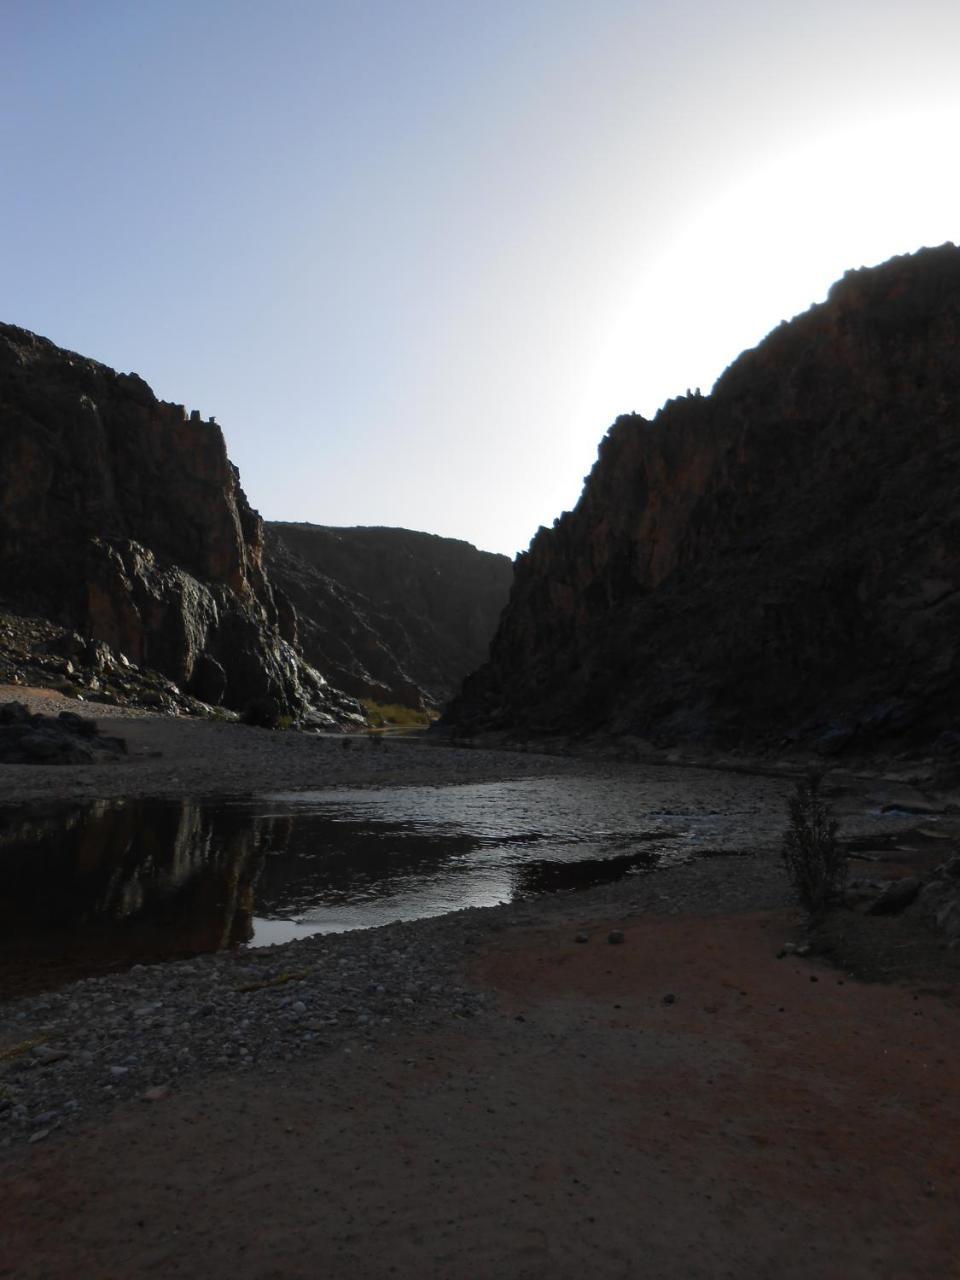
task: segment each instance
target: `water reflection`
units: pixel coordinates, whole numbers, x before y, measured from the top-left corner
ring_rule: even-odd
[[[194,800],[16,806],[0,810],[0,996],[15,990],[41,989],[64,976],[101,971],[124,965],[217,950],[250,940],[253,933],[254,887],[258,869],[257,846],[261,833],[242,812],[213,811]]]
[[[740,789],[726,780],[723,811],[688,770],[679,779],[662,770],[612,779],[540,779],[463,786],[301,793],[232,800],[123,801],[0,808],[0,995],[47,986],[69,977],[133,963],[216,950],[246,942],[261,944],[499,903],[530,894],[561,891],[620,878],[705,852],[742,848],[745,826],[753,839],[775,838],[781,822],[783,784],[751,779]]]

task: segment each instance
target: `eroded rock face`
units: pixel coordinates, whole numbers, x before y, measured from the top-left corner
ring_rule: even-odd
[[[537,535],[517,563],[513,590],[486,666],[468,680],[445,720],[461,732],[492,729],[526,733],[626,732],[659,743],[774,746],[795,742],[827,754],[896,743],[924,745],[960,727],[960,497],[960,250],[948,245],[844,276],[826,301],[779,328],[725,371],[710,396],[670,401],[653,421],[623,416],[609,430],[577,507]]]
[[[463,541],[396,528],[333,528],[307,524],[270,522],[266,527],[266,561],[271,578],[296,605],[304,655],[332,681],[355,696],[415,707],[442,704],[457,691],[464,676],[483,662],[509,591],[513,567],[507,557],[484,552]]]
[[[119,374],[19,328],[0,324],[0,595],[107,644],[136,664],[155,669],[203,699],[238,708],[255,698],[273,698],[288,713],[319,704],[349,713],[356,707],[336,693],[296,653],[293,611],[275,595],[262,568],[263,523],[247,502],[217,425],[156,398],[139,376]]]

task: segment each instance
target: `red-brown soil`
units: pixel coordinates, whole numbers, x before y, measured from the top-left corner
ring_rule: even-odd
[[[574,902],[564,924],[493,933],[474,961],[474,980],[499,996],[499,1011],[428,1038],[400,1038],[257,1079],[217,1076],[153,1104],[129,1103],[93,1124],[8,1153],[0,1165],[1,1274],[27,1278],[182,1276],[230,1277],[696,1277],[943,1277],[960,1275],[960,1077],[960,1008],[940,997],[901,985],[864,985],[815,961],[774,957],[794,922],[790,912],[579,920]],[[624,928],[624,945],[607,944],[610,928]]]

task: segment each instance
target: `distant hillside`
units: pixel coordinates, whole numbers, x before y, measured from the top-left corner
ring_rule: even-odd
[[[504,730],[517,734],[620,733],[657,741],[781,747],[795,743],[826,752],[899,744],[954,750],[960,736],[960,249],[947,245],[845,275],[824,302],[780,327],[723,373],[711,395],[671,400],[653,420],[625,415],[610,428],[577,507],[539,534],[517,562],[515,582],[486,666],[470,678],[445,718],[458,731]]]
[[[352,695],[412,706],[442,704],[455,693],[464,677],[486,659],[490,640],[509,591],[513,568],[508,557],[480,551],[466,542],[402,529],[369,527],[335,528],[309,524],[267,522],[264,563],[271,579],[294,604],[299,620],[299,640],[306,658],[334,684]]]

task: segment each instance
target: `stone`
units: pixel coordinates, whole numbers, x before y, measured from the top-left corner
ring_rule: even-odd
[[[867,908],[867,914],[876,915],[898,914],[911,905],[918,896],[923,884],[919,877],[905,877],[897,880],[890,881]]]
[[[56,717],[32,714],[19,702],[0,704],[0,763],[16,764],[64,765],[98,763],[126,754],[126,744],[122,739],[99,735],[95,722],[65,711]]]
[[[607,941],[611,944],[622,944],[625,940],[625,933],[621,930],[613,930],[608,933]]]
[[[948,945],[960,940],[960,856],[955,856],[936,868],[930,880],[920,891],[917,898],[916,908],[936,929],[944,934]]]
[[[63,1049],[59,1049],[43,1044],[34,1047],[33,1052],[33,1056],[39,1061],[41,1065],[49,1065],[63,1060],[69,1057],[69,1053]]]

